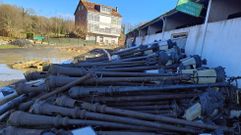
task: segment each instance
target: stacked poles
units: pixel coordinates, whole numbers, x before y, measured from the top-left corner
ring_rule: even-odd
[[[22,134],[31,135],[53,134],[72,135],[72,131],[85,126],[91,126],[95,131],[97,135],[120,135],[124,134],[139,135],[159,135],[163,134],[168,135],[211,133],[220,130],[227,134],[236,134],[236,129],[231,125],[235,124],[235,120],[228,120],[228,124],[221,124],[215,121],[226,117],[222,110],[223,105],[232,106],[230,102],[226,102],[230,95],[236,89],[226,80],[223,68],[203,68],[202,61],[198,56],[194,56],[187,57],[182,50],[174,43],[169,40],[165,46],[161,46],[156,43],[151,45],[142,46],[113,52],[109,54],[76,63],[64,65],[58,64],[54,64],[49,67],[48,71],[28,73],[26,76],[27,82],[16,83],[15,88],[18,96],[0,106],[0,120],[3,124],[0,133],[7,135],[13,134],[18,135]],[[205,94],[209,94],[209,91],[214,91],[221,95],[224,99],[225,103],[215,104],[220,100],[211,100],[214,98],[211,93],[209,98],[202,98]],[[207,116],[204,112],[211,108],[215,109],[221,117],[216,116],[212,124],[208,123],[215,113]],[[200,115],[198,118],[194,112],[189,113],[192,106],[197,104],[200,105],[201,111],[195,110]],[[202,100],[212,101],[210,105],[214,104],[217,106],[206,107]],[[188,115],[193,120],[186,120]]]

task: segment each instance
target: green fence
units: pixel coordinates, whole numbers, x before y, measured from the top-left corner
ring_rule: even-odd
[[[49,44],[50,45],[89,45],[93,44],[92,45],[96,43],[92,41],[86,41],[82,39],[76,38],[47,38],[43,41]]]

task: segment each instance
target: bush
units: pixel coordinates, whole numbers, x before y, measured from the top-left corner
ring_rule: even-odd
[[[69,38],[80,38],[85,40],[86,34],[87,34],[86,29],[85,29],[81,27],[77,27],[75,31],[70,32],[68,35]]]
[[[69,38],[80,38],[80,35],[78,33],[74,32],[70,32],[68,35]]]
[[[29,39],[33,39],[34,37],[34,33],[26,33],[26,38]]]

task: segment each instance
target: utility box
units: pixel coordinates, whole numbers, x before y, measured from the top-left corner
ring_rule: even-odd
[[[46,37],[40,36],[34,36],[33,40],[42,42],[45,38]]]

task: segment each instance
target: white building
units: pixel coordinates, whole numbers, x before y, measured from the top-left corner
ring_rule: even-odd
[[[208,60],[208,66],[213,67],[222,66],[226,68],[227,76],[241,76],[241,12],[241,0],[212,0],[211,8],[207,26],[206,37],[205,34],[205,27],[204,22],[206,14],[206,10],[208,6],[209,0],[198,0],[199,3],[204,5],[205,8],[203,9],[201,17],[195,17],[176,11],[175,9],[165,14],[160,16],[149,22],[135,29],[127,34],[126,45],[130,46],[133,44],[137,45],[153,43],[155,41],[172,39],[177,41],[178,44],[184,46],[185,50],[188,55],[200,55],[204,58]],[[241,87],[241,81],[239,81],[239,87]]]
[[[120,14],[119,15],[118,10],[116,7],[115,9],[111,7],[94,3],[84,0],[80,0],[80,1],[75,12],[75,25],[81,27],[86,30],[87,34],[86,36],[86,40],[89,40],[94,41],[98,43],[105,44],[118,44],[118,42],[121,32],[121,24],[122,18]]]

